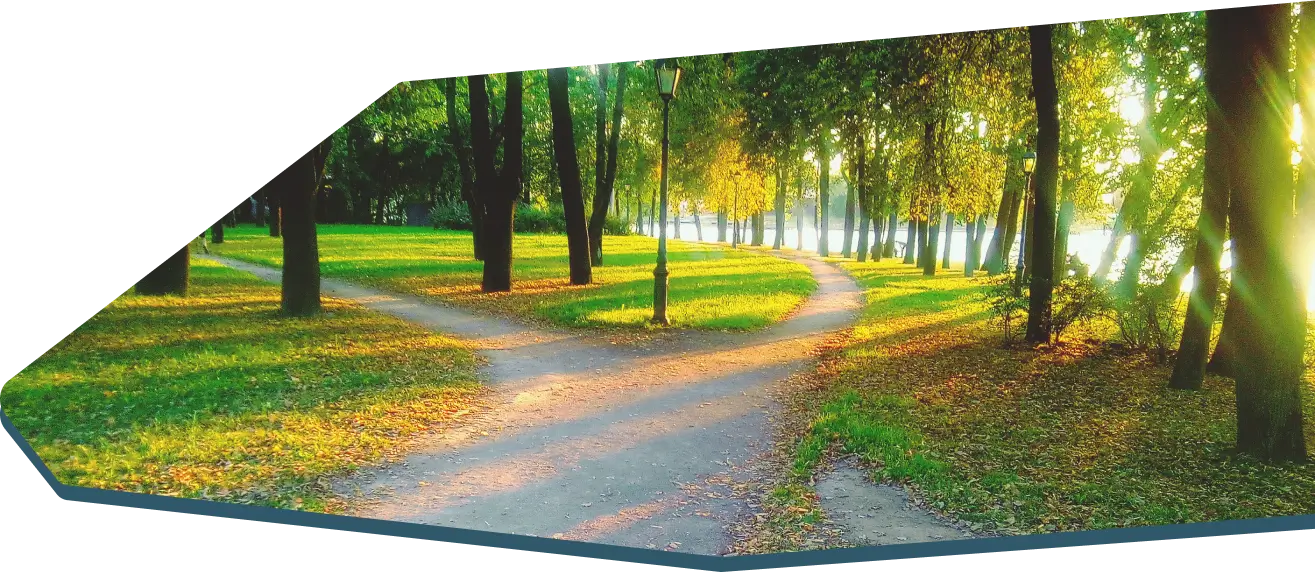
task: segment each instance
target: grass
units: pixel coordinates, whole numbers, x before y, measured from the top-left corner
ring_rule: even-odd
[[[319,228],[320,255],[323,275],[394,291],[420,295],[474,309],[572,327],[634,329],[647,327],[652,314],[653,271],[656,255],[656,240],[639,236],[607,236],[604,241],[604,265],[593,269],[594,285],[570,286],[568,280],[566,236],[521,234],[514,239],[513,292],[493,294],[480,293],[482,263],[472,259],[470,233],[419,228],[341,225],[326,225]],[[816,285],[806,267],[793,261],[715,245],[670,241],[669,318],[675,328],[749,331],[783,319],[811,293]],[[260,228],[244,227],[227,231],[224,244],[211,247],[218,254],[265,265],[281,265],[281,243]]]
[[[1105,342],[1109,328],[1096,325],[1065,337],[1074,340],[1035,349],[1003,349],[999,329],[986,324],[986,309],[978,295],[985,280],[963,278],[959,269],[929,279],[909,266],[887,261],[879,263],[843,263],[866,290],[867,307],[852,340],[824,365],[826,382],[809,414],[811,421],[793,451],[790,483],[807,483],[832,451],[856,455],[872,467],[875,479],[906,482],[930,507],[968,522],[975,532],[1012,534],[1238,519],[1315,513],[1315,465],[1267,465],[1233,454],[1235,416],[1232,381],[1210,376],[1201,391],[1185,392],[1165,388],[1170,368]],[[1307,391],[1305,405],[1307,441],[1315,443],[1315,399]]]
[[[279,289],[252,276],[202,260],[194,260],[188,297],[145,297],[126,293],[3,386],[0,399],[6,414],[61,482],[71,485],[314,510],[335,510],[325,483],[329,476],[382,460],[405,449],[407,439],[478,407],[480,392],[473,353],[458,342],[340,300],[325,299],[325,314],[305,320],[278,317]]]

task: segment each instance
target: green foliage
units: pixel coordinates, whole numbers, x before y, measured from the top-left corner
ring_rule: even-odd
[[[989,279],[987,287],[979,293],[980,298],[987,304],[991,322],[999,327],[1003,336],[1003,346],[1010,347],[1026,323],[1028,304],[1026,293],[1015,287],[1013,274],[1006,272],[997,275]]]
[[[473,226],[468,206],[461,200],[441,200],[432,207],[429,214],[431,223],[434,229],[455,230],[471,230]]]
[[[523,203],[517,203],[514,225],[516,232],[537,233],[562,234],[566,233],[565,213],[563,207],[559,204],[554,204],[546,208]]]
[[[605,235],[614,236],[628,236],[634,234],[630,225],[625,219],[609,214],[605,220],[603,229]]]
[[[1151,353],[1157,363],[1166,363],[1181,337],[1182,316],[1180,310],[1180,297],[1177,291],[1167,291],[1161,288],[1139,285],[1131,298],[1115,298],[1113,315],[1121,341],[1130,348]]]
[[[1088,322],[1107,314],[1110,309],[1110,298],[1105,288],[1086,274],[1075,274],[1066,277],[1057,284],[1053,290],[1052,311],[1050,322],[1051,331],[1056,341],[1060,340],[1063,333],[1072,325]]]

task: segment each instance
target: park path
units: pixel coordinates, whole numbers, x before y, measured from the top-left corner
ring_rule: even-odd
[[[683,331],[643,343],[615,344],[598,332],[545,329],[466,311],[414,296],[379,291],[331,279],[322,280],[323,294],[344,299],[468,341],[488,360],[481,377],[492,390],[490,411],[421,440],[405,460],[362,471],[335,484],[336,491],[350,498],[356,516],[714,555],[725,553],[731,542],[726,527],[751,511],[748,503],[733,494],[734,484],[752,479],[754,459],[768,452],[772,433],[768,418],[776,406],[768,391],[774,383],[814,365],[814,351],[827,337],[852,326],[862,305],[862,292],[852,278],[836,267],[811,257],[790,257],[809,267],[819,287],[790,317],[764,330],[748,333]],[[224,258],[208,258],[271,281],[279,281],[280,270]]]

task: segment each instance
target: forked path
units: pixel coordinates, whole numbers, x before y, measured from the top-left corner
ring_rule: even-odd
[[[489,360],[482,377],[493,391],[491,409],[469,421],[422,440],[405,460],[360,472],[334,485],[338,492],[350,497],[357,516],[707,554],[724,554],[730,542],[725,525],[744,516],[749,507],[731,494],[732,483],[749,478],[749,461],[768,450],[771,432],[767,418],[774,405],[768,387],[814,363],[813,352],[825,338],[852,325],[862,304],[861,290],[849,275],[819,260],[801,257],[819,286],[790,318],[754,333],[682,332],[644,344],[613,344],[595,332],[540,329],[447,306],[413,296],[382,292],[330,279],[323,280],[323,292],[470,341]],[[222,263],[277,282],[279,270],[216,257]]]

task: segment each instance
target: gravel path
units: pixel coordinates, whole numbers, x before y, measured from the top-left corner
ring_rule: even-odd
[[[334,488],[351,499],[357,516],[715,555],[725,553],[730,542],[725,526],[745,516],[748,506],[732,495],[732,483],[750,478],[752,459],[769,451],[771,430],[767,420],[775,405],[767,390],[774,383],[814,364],[813,351],[827,335],[852,326],[862,305],[862,291],[846,273],[817,259],[799,257],[819,283],[816,291],[790,318],[757,333],[684,332],[640,344],[614,344],[593,332],[542,329],[458,309],[413,296],[383,292],[324,278],[323,292],[470,341],[489,363],[482,373],[493,394],[491,411],[421,441],[407,459],[340,480]],[[279,270],[222,258],[209,257],[228,266],[278,282]]]

